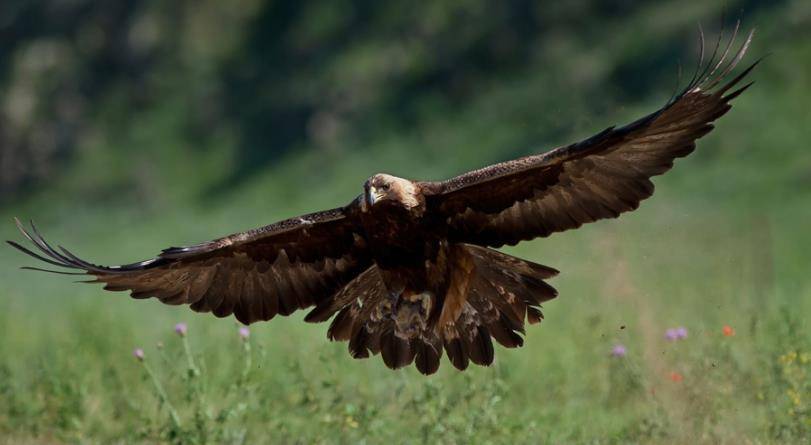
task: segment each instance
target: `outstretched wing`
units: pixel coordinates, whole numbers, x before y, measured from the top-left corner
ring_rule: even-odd
[[[28,231],[17,221],[18,228],[41,253],[37,253],[13,241],[7,243],[31,256],[50,264],[75,270],[71,272],[53,272],[96,276],[91,282],[105,283],[105,290],[130,291],[133,298],[155,298],[172,305],[188,304],[196,312],[212,312],[219,318],[233,313],[239,321],[247,324],[260,320],[269,320],[277,314],[288,315],[297,310],[323,302],[371,264],[363,239],[355,232],[352,215],[356,207],[352,204],[346,207],[319,212],[278,222],[271,225],[192,246],[165,249],[156,258],[123,266],[99,266],[80,259],[61,246],[56,249],[46,242],[32,224]]]
[[[714,55],[702,73],[697,73],[687,87],[667,103],[662,109],[621,128],[612,127],[588,139],[541,154],[493,165],[441,182],[421,182],[428,206],[448,224],[449,237],[454,241],[497,247],[574,228],[600,219],[617,217],[622,213],[636,209],[642,200],[652,195],[654,188],[650,178],[668,171],[676,158],[686,156],[694,150],[696,140],[713,129],[712,122],[730,110],[730,101],[743,92],[751,83],[730,92],[755,66],[757,61],[736,77],[718,87],[743,57],[752,39],[751,32],[730,60],[726,61],[738,29],[736,25],[735,32],[716,63]]]

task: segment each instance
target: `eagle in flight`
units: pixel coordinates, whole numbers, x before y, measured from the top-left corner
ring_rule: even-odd
[[[712,123],[730,109],[730,102],[751,84],[735,87],[757,65],[757,61],[734,78],[727,79],[750,45],[752,33],[733,51],[738,26],[726,45],[717,44],[708,62],[704,63],[704,38],[701,32],[701,57],[691,82],[660,109],[625,126],[609,128],[585,140],[542,153],[485,167],[441,182],[414,181],[385,174],[375,174],[364,183],[362,193],[346,206],[304,215],[196,245],[166,248],[154,259],[118,266],[102,266],[85,261],[61,246],[55,248],[44,240],[32,223],[30,229],[17,224],[34,249],[9,241],[14,247],[39,260],[74,271],[60,273],[89,275],[109,291],[128,291],[134,299],[154,298],[171,305],[187,304],[196,312],[211,312],[218,317],[233,315],[245,325],[310,308],[305,322],[331,321],[327,335],[330,340],[347,341],[351,356],[358,359],[380,354],[387,367],[397,369],[414,363],[422,374],[436,373],[444,350],[453,366],[462,371],[471,363],[487,366],[494,361],[493,339],[507,349],[523,345],[524,324],[542,321],[541,304],[556,297],[557,291],[545,281],[558,274],[558,270],[502,253],[495,248],[559,232],[636,209],[655,190],[650,178],[670,170],[675,159],[692,153],[696,141],[713,129]]]

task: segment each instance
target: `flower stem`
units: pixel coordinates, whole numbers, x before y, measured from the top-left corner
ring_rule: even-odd
[[[182,336],[182,341],[184,349],[185,354],[187,358],[189,370],[191,375],[196,376],[200,376],[200,371],[195,364],[188,340],[186,336]]]
[[[174,426],[180,429],[181,422],[177,412],[169,400],[167,394],[156,375],[146,361],[142,361],[145,370],[151,378],[159,399],[167,408]]]
[[[243,382],[247,380],[248,375],[251,370],[252,366],[252,358],[250,341],[246,338],[243,342],[243,348],[245,360],[245,365],[242,374],[241,379]]]

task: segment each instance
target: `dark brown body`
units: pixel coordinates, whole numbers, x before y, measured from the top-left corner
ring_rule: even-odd
[[[357,305],[349,304],[336,315],[329,332],[330,339],[348,340],[351,354],[358,358],[380,353],[388,367],[397,368],[414,362],[422,373],[433,373],[444,350],[457,368],[465,369],[470,361],[487,366],[493,359],[492,337],[509,348],[520,345],[524,319],[527,315],[532,323],[540,321],[540,303],[554,297],[557,292],[543,281],[558,271],[481,247],[450,241],[446,224],[428,199],[421,184],[379,173],[368,180],[357,212],[358,230],[375,265],[348,285],[348,295],[360,292],[364,296]]]
[[[360,214],[364,235],[367,241],[370,253],[378,269],[390,303],[381,308],[380,317],[389,317],[397,323],[398,331],[407,336],[414,336],[421,330],[433,328],[438,320],[450,279],[450,272],[448,259],[451,254],[451,247],[436,221],[423,212],[407,209],[393,202],[384,201]]]

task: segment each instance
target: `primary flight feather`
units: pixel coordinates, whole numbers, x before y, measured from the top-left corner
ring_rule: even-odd
[[[717,48],[707,65],[697,72],[687,87],[659,110],[628,125],[609,128],[588,139],[541,154],[496,164],[441,182],[413,181],[384,174],[374,175],[365,182],[363,192],[348,205],[281,221],[264,227],[188,247],[164,249],[155,259],[119,266],[99,266],[80,259],[66,249],[48,244],[33,225],[28,230],[17,221],[19,229],[40,253],[9,240],[14,247],[46,263],[74,271],[58,272],[90,275],[108,291],[129,291],[133,298],[155,298],[172,305],[188,304],[193,310],[223,317],[232,314],[245,325],[312,307],[304,320],[311,322],[331,321],[328,338],[349,342],[349,353],[357,359],[379,354],[390,369],[414,364],[424,374],[436,373],[444,350],[454,367],[463,370],[471,363],[488,366],[494,359],[493,339],[507,348],[522,346],[525,321],[537,324],[543,317],[539,306],[558,294],[546,281],[559,271],[499,252],[493,248],[541,237],[633,210],[655,190],[650,178],[670,170],[675,159],[693,152],[696,140],[711,131],[713,122],[730,109],[730,102],[750,85],[737,86],[758,62],[731,79],[726,79],[744,55],[752,39],[752,32],[729,58],[734,35],[715,62]]]

